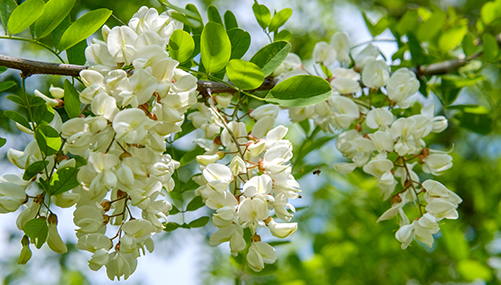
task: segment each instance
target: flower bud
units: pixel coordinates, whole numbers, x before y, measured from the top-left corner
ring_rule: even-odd
[[[29,247],[29,243],[30,243],[28,238],[25,234],[21,240],[22,248],[18,261],[18,264],[25,264],[31,259],[32,253]]]
[[[47,243],[50,248],[55,252],[60,254],[64,254],[68,251],[66,246],[59,235],[58,231],[57,230],[57,225],[58,221],[56,215],[51,213],[47,219],[48,223],[48,232]]]
[[[233,174],[234,175],[236,176],[241,173],[245,173],[247,169],[246,168],[245,162],[238,156],[234,156],[230,164],[230,169]]]
[[[297,223],[278,223],[273,220],[272,220],[267,224],[269,229],[273,236],[280,238],[285,238],[291,235],[297,231],[298,225]]]
[[[196,158],[197,162],[201,164],[202,165],[207,166],[208,164],[215,163],[220,159],[220,155],[216,153],[217,154],[207,155],[198,155]]]

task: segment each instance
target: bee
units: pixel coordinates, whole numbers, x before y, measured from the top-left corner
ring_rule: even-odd
[[[319,176],[321,172],[321,170],[319,169],[317,169],[313,171],[313,175],[318,175]]]

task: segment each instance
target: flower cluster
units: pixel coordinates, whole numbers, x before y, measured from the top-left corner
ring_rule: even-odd
[[[456,219],[458,215],[456,209],[462,199],[435,180],[428,180],[422,183],[413,169],[418,163],[425,174],[438,175],[452,166],[452,157],[446,153],[427,148],[424,139],[428,134],[442,132],[448,125],[446,117],[434,115],[434,104],[421,108],[421,113],[407,117],[403,116],[404,110],[410,108],[416,101],[419,83],[414,73],[405,68],[401,68],[391,74],[388,65],[378,57],[380,53],[374,45],[369,45],[354,57],[355,66],[351,69],[345,68],[349,52],[349,39],[345,33],[336,33],[329,44],[322,42],[317,43],[313,52],[313,59],[322,69],[322,74],[330,82],[333,89],[332,96],[326,101],[309,107],[290,108],[289,113],[292,121],[312,120],[314,124],[326,132],[336,133],[341,129],[354,128],[339,134],[336,145],[338,150],[352,162],[334,164],[334,168],[341,173],[346,174],[359,167],[366,173],[376,178],[384,200],[391,198],[392,207],[380,217],[378,221],[390,219],[398,215],[401,227],[395,236],[402,244],[402,248],[406,248],[414,237],[432,247],[433,241],[432,235],[440,231],[437,222],[443,219]],[[307,73],[298,57],[291,53],[280,69],[279,78],[287,78],[291,75]],[[402,208],[408,203],[419,205],[419,216],[411,223]],[[370,103],[378,97],[383,97],[376,106]],[[396,178],[400,179],[401,189],[394,195],[398,183]],[[369,105],[360,100],[369,97]],[[337,68],[333,68],[337,60]]]
[[[251,118],[256,121],[251,131],[247,133],[246,124],[238,119],[230,122],[211,100],[209,106],[199,105],[199,111],[190,114],[190,118],[195,125],[214,137],[222,127],[221,135],[211,140],[199,140],[207,152],[197,157],[202,174],[195,179],[200,186],[195,193],[201,196],[208,207],[216,211],[213,216],[213,224],[219,228],[210,238],[210,244],[214,246],[228,241],[233,255],[247,248],[243,230],[248,228],[251,234],[249,251],[247,255],[247,263],[255,272],[264,269],[264,263],[273,263],[277,258],[274,248],[262,241],[257,232],[259,228],[268,228],[273,236],[284,239],[296,231],[298,223],[288,223],[293,216],[294,208],[287,200],[299,197],[299,185],[291,174],[292,145],[289,141],[283,139],[287,132],[287,128],[283,126],[273,128],[280,109],[277,105],[262,105],[250,113]],[[274,210],[275,217],[287,223],[280,223],[270,216],[270,210]]]

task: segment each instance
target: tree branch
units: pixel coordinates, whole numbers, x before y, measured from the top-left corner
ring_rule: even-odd
[[[89,67],[79,65],[50,63],[46,62],[24,59],[2,55],[0,55],[0,66],[16,69],[22,71],[21,76],[25,78],[35,74],[39,74],[60,75],[78,77],[81,71],[86,69]],[[478,53],[464,59],[452,59],[422,67],[418,67],[413,70],[418,77],[423,76],[428,76],[445,74],[465,65],[472,59],[479,57],[482,53]],[[203,94],[206,95],[222,93],[236,93],[238,90],[221,82],[198,80],[198,85],[197,90]],[[262,85],[254,90],[270,90],[276,85],[276,81],[267,79],[266,78]],[[501,35],[497,40],[501,41]]]
[[[81,71],[89,67],[84,66],[68,64],[61,64],[44,62],[24,59],[2,55],[0,55],[0,66],[4,66],[10,68],[21,70],[22,72],[21,76],[26,78],[34,74],[66,75],[69,76],[78,77],[80,72]]]

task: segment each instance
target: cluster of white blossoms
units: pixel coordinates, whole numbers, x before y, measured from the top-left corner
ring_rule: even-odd
[[[181,130],[185,112],[196,102],[197,78],[177,68],[178,62],[170,58],[166,48],[170,35],[177,29],[182,28],[182,24],[170,17],[168,12],[161,13],[143,6],[131,19],[128,26],[115,27],[111,30],[105,25],[102,30],[104,41],[94,39],[92,44],[86,49],[87,62],[90,67],[79,74],[86,88],[80,94],[80,100],[85,106],[80,115],[63,123],[56,111],[51,126],[59,133],[62,141],[61,150],[54,156],[44,157],[39,148],[40,142],[32,142],[22,151],[9,150],[9,160],[23,170],[35,162],[45,160],[49,164],[28,182],[15,175],[3,175],[0,184],[1,200],[0,209],[4,212],[14,212],[21,204],[26,203],[27,207],[19,216],[17,225],[22,231],[27,222],[38,217],[47,217],[49,231],[48,242],[49,247],[60,254],[68,251],[56,231],[57,218],[46,205],[54,204],[60,207],[76,206],[73,220],[77,228],[77,248],[93,253],[88,265],[93,271],[105,266],[110,279],[123,277],[127,279],[135,270],[137,263],[136,259],[147,250],[151,252],[154,247],[151,236],[163,230],[171,204],[163,198],[162,189],[172,190],[175,182],[171,177],[179,163],[166,154],[166,137]],[[76,160],[67,156],[77,155],[85,159],[86,164],[78,168],[77,183],[74,188],[61,194],[47,195],[38,188],[38,193],[27,196],[24,191],[35,181],[40,183],[55,171],[65,167],[76,167]],[[45,100],[48,106],[58,107],[64,92],[61,88],[51,88],[52,99],[36,90],[35,95]],[[20,263],[26,263],[30,244],[24,240]],[[111,229],[108,225],[116,225],[116,233]],[[107,232],[113,232],[114,236],[107,236]]]
[[[297,231],[297,223],[290,223],[295,209],[287,200],[299,197],[299,185],[291,173],[292,143],[283,139],[289,129],[283,126],[273,127],[280,110],[278,106],[269,104],[261,106],[251,112],[250,116],[255,122],[251,132],[247,131],[246,124],[238,119],[231,121],[216,107],[213,101],[209,99],[209,107],[199,103],[199,111],[191,113],[189,117],[197,128],[204,129],[208,138],[197,140],[206,152],[196,158],[200,165],[202,175],[194,177],[200,186],[195,192],[201,196],[208,207],[216,211],[213,216],[213,224],[219,228],[210,238],[210,243],[213,247],[229,240],[230,251],[235,255],[244,250],[247,242],[244,238],[244,229],[249,228],[251,235],[250,240],[251,244],[246,258],[248,266],[255,271],[264,269],[264,263],[274,263],[277,257],[274,248],[261,240],[258,230],[262,228],[268,228],[272,235],[279,238],[285,238]],[[226,96],[217,96],[219,107],[227,107]],[[275,216],[284,222],[276,222],[271,214],[272,209]]]
[[[386,62],[378,58],[380,52],[375,46],[369,45],[354,57],[355,66],[351,69],[344,68],[349,61],[349,39],[345,33],[336,33],[332,38],[330,44],[323,42],[317,43],[312,54],[316,65],[322,67],[322,73],[331,84],[333,91],[331,96],[328,100],[312,106],[288,109],[292,121],[312,120],[314,124],[326,132],[335,133],[342,129],[353,128],[339,134],[336,145],[338,150],[352,162],[336,163],[333,168],[346,175],[359,166],[368,174],[376,178],[384,200],[391,198],[391,208],[380,217],[378,221],[399,217],[400,228],[395,235],[405,249],[415,237],[431,247],[434,241],[432,234],[436,234],[439,230],[438,222],[443,219],[457,219],[458,215],[456,209],[461,201],[460,197],[435,180],[427,180],[422,183],[413,169],[418,163],[425,174],[438,175],[452,166],[452,157],[446,153],[427,148],[424,139],[428,134],[442,132],[449,124],[444,116],[434,116],[434,104],[421,108],[421,113],[406,117],[400,114],[415,103],[419,85],[416,75],[406,68],[401,68],[391,74]],[[278,70],[278,75],[281,80],[297,74],[307,74],[298,56],[290,53],[287,59]],[[403,209],[407,202],[418,206],[419,214],[411,224]],[[377,96],[384,97],[376,106],[370,104]],[[398,107],[400,109],[395,116],[391,111]],[[365,104],[362,100],[368,97],[369,104]],[[397,177],[400,181],[401,187],[397,187]],[[338,64],[331,70],[337,60]]]

